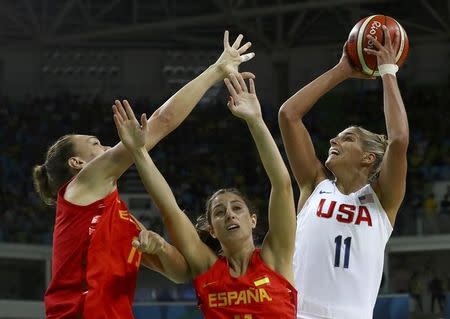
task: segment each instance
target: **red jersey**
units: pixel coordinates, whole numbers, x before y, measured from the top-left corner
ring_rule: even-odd
[[[132,307],[138,270],[140,263],[141,253],[131,246],[133,238],[138,237],[140,229],[130,215],[124,203],[120,200],[117,189],[105,197],[87,206],[81,206],[70,203],[63,198],[67,185],[64,185],[58,193],[55,224],[53,236],[52,269],[52,279],[44,297],[47,319],[73,318],[94,319],[133,318]]]
[[[198,276],[194,280],[194,285],[197,295],[199,305],[206,319],[267,319],[296,318],[297,300],[297,291],[285,278],[268,267],[262,259],[260,255],[260,249],[255,249],[250,260],[246,275],[235,278],[230,275],[228,263],[226,257],[220,257],[208,271]]]

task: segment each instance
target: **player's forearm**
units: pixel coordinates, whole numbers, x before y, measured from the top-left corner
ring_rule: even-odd
[[[280,108],[280,120],[298,121],[307,113],[318,100],[321,97],[347,78],[347,75],[341,70],[339,64],[323,74],[301,89],[287,100]]]
[[[158,120],[158,129],[162,131],[158,138],[160,139],[167,135],[171,132],[183,122],[200,100],[210,87],[222,80],[223,76],[218,66],[217,67],[214,63],[199,75],[184,86],[171,97],[160,107],[154,112],[149,121]],[[148,150],[159,141],[152,141],[152,136],[150,136],[150,142],[147,146]]]
[[[384,75],[382,79],[383,83],[384,105],[384,110],[387,132],[390,143],[395,142],[400,142],[407,145],[409,140],[409,131],[407,115],[398,85],[396,77],[392,75]]]
[[[252,121],[248,121],[247,123],[257,148],[261,160],[273,188],[278,188],[291,187],[291,183],[290,176],[275,142],[270,132],[262,118]]]
[[[165,276],[171,280],[176,283],[183,283],[188,282],[191,278],[191,273],[188,265],[185,259],[177,249],[173,246],[168,243],[166,243],[163,250],[159,254],[158,252],[158,257],[161,263],[162,268],[162,272]]]

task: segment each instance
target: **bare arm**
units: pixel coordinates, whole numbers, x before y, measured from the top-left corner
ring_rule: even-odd
[[[384,110],[388,139],[389,143],[381,165],[381,169],[379,177],[375,184],[375,189],[382,205],[386,211],[392,225],[394,224],[397,213],[403,199],[406,187],[407,161],[407,151],[409,140],[409,129],[407,115],[395,75],[386,74],[382,76],[384,99]],[[370,54],[377,55],[378,65],[385,64],[395,64],[395,50],[399,45],[399,37],[397,36],[391,41],[389,33],[383,25],[386,43],[383,47],[377,40],[372,38],[378,50],[365,50]]]
[[[232,74],[229,79],[224,79],[231,96],[229,107],[234,115],[245,120],[249,128],[259,153],[262,162],[271,183],[271,191],[269,205],[269,229],[262,246],[262,257],[269,266],[287,278],[288,280],[293,281],[292,262],[294,248],[296,224],[295,221],[295,208],[291,183],[289,173],[285,165],[275,142],[262,118],[260,106],[256,94],[253,80],[251,78],[249,91],[243,78],[238,74]]]
[[[301,191],[298,210],[299,211],[318,183],[326,178],[325,169],[317,157],[314,148],[311,138],[307,130],[302,121],[303,118],[320,98],[339,84],[346,79],[352,77],[361,77],[361,75],[354,71],[350,65],[344,49],[341,59],[337,65],[317,78],[297,92],[284,103],[280,109],[279,114],[279,125],[291,168]]]
[[[224,37],[224,51],[215,63],[194,79],[187,84],[176,93],[152,114],[148,121],[149,127],[146,138],[145,145],[147,152],[161,140],[176,128],[189,114],[198,102],[210,87],[219,82],[229,73],[237,70],[240,63],[250,60],[255,55],[251,53],[244,54],[251,45],[250,41],[241,46],[242,35],[241,34],[231,46],[228,41],[228,31],[226,31]],[[82,191],[78,192],[82,195],[84,190],[88,187],[91,194],[98,192],[98,197],[102,197],[111,191],[114,186],[116,181],[129,167],[133,163],[133,159],[122,143],[118,144],[100,156],[89,163],[76,177],[76,181],[82,185]],[[116,100],[113,108],[116,109],[121,106],[121,102]],[[245,73],[245,77],[253,77],[252,73]],[[123,104],[129,104],[125,100]],[[105,188],[105,183],[109,186]]]
[[[142,230],[139,236],[139,241],[133,241],[133,246],[142,252],[141,264],[148,268],[156,271],[167,277],[169,279],[176,283],[183,283],[188,281],[191,277],[189,266],[184,258],[176,248],[165,241],[161,236],[152,231]]]
[[[207,270],[215,261],[217,257],[201,240],[198,235],[195,228],[187,216],[181,211],[171,190],[165,179],[158,170],[151,159],[144,145],[144,137],[148,129],[148,125],[146,120],[145,113],[141,118],[141,127],[137,121],[131,108],[126,106],[126,111],[120,108],[114,112],[114,119],[120,138],[132,155],[144,186],[158,208],[162,217],[164,223],[175,246],[185,258],[194,276]]]

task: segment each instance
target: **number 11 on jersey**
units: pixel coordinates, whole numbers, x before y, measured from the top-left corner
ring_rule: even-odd
[[[341,251],[342,239],[342,235],[340,235],[335,238],[336,249],[335,247],[335,252],[334,267],[340,267],[340,259]],[[345,250],[343,268],[349,268],[350,249],[351,243],[351,237],[344,238],[344,242]]]

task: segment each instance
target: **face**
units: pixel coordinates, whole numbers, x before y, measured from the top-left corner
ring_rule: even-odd
[[[352,167],[361,165],[361,162],[364,157],[365,153],[362,148],[361,142],[359,137],[355,131],[351,128],[348,128],[341,132],[335,137],[330,140],[330,146],[329,150],[328,157],[325,163],[326,167],[331,171],[334,172],[338,169]]]
[[[211,204],[211,227],[210,231],[212,236],[218,239],[222,244],[233,243],[247,239],[252,236],[252,231],[256,224],[256,215],[250,213],[245,201],[239,196],[233,193],[223,193],[214,198]]]
[[[102,145],[97,137],[88,135],[74,135],[73,137],[77,156],[73,157],[69,160],[69,165],[75,168],[82,168],[86,164],[93,160],[93,159],[107,151],[111,147]]]

